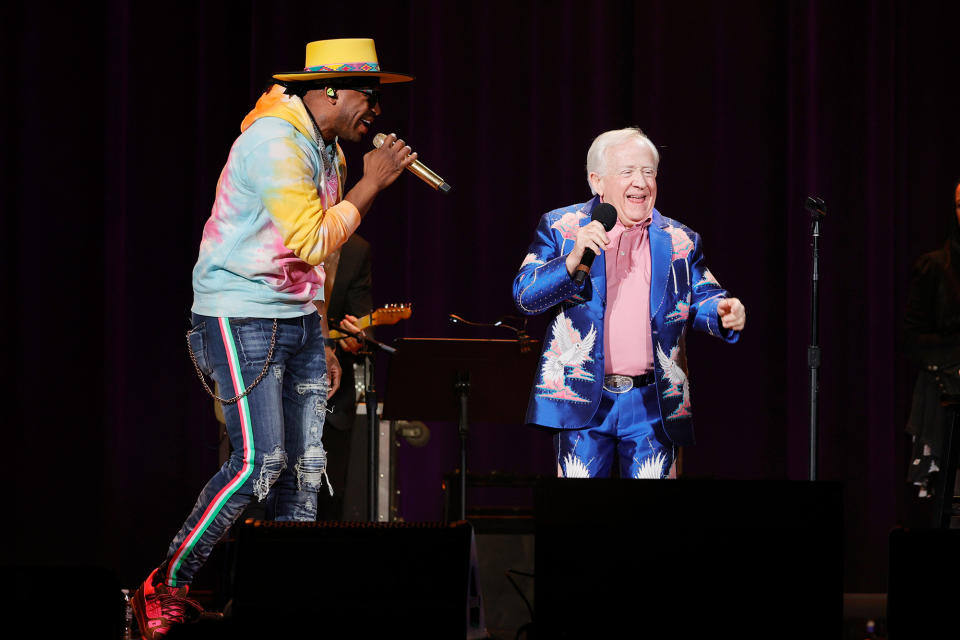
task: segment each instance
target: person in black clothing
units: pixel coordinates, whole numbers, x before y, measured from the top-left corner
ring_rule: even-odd
[[[906,431],[912,435],[912,449],[908,479],[919,488],[919,497],[932,497],[937,471],[942,467],[946,434],[951,426],[958,399],[948,396],[950,377],[958,378],[960,363],[960,180],[954,186],[954,211],[949,223],[948,237],[942,247],[921,256],[914,265],[904,324],[906,355],[921,366],[915,386]]]
[[[353,363],[362,363],[363,359],[359,354],[362,348],[360,342],[349,336],[336,341],[336,353],[342,369],[341,386],[328,402],[332,410],[327,416],[323,442],[328,455],[327,471],[334,495],[319,491],[317,520],[343,520],[352,434],[356,421],[356,393]],[[336,265],[332,270],[328,266],[327,278],[332,277],[333,284],[328,293],[325,317],[339,324],[331,327],[357,332],[356,319],[372,312],[371,252],[369,243],[355,232],[340,249]]]

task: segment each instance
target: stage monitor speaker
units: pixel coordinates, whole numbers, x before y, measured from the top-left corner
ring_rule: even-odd
[[[933,638],[954,637],[958,627],[955,607],[960,601],[960,529],[925,529],[921,530],[895,529],[890,533],[890,563],[887,610],[889,640],[910,640],[916,638]]]
[[[4,637],[35,637],[40,638],[75,635],[103,638],[122,638],[125,626],[125,602],[121,587],[113,571],[102,567],[81,565],[75,566],[6,565],[0,568],[3,579],[0,589],[0,613],[10,626]]]
[[[485,614],[485,621],[488,632],[492,638],[517,638],[519,632],[532,621],[530,609],[533,603],[534,536],[531,529],[529,533],[485,532],[478,528],[476,536],[477,551]]]
[[[472,529],[468,523],[394,523],[246,521],[238,533],[230,617],[236,629],[279,634],[301,633],[320,634],[342,633],[350,637],[387,637],[466,638],[470,629],[482,629],[482,611],[475,569],[476,564]]]
[[[838,483],[773,481],[550,479],[541,483],[536,490],[535,623],[537,637],[560,638],[601,637],[670,637],[813,638],[839,637],[842,629],[843,583],[842,488]]]

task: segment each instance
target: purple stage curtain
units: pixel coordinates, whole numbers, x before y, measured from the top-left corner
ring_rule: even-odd
[[[821,196],[830,208],[821,243],[821,479],[845,482],[846,592],[885,591],[887,531],[922,514],[905,482],[907,441],[903,431],[913,372],[899,352],[899,330],[911,262],[944,239],[954,181],[960,174],[955,33],[960,6],[949,2],[506,2],[390,2],[349,5],[296,2],[129,3],[116,0],[59,9],[36,3],[9,3],[0,10],[3,165],[4,434],[8,434],[8,494],[14,497],[5,532],[4,561],[105,564],[130,585],[158,561],[217,462],[217,423],[186,353],[184,337],[191,300],[190,273],[220,170],[240,123],[272,73],[301,67],[305,42],[321,38],[373,36],[384,69],[414,73],[414,85],[386,88],[377,131],[398,132],[455,190],[444,198],[408,175],[379,197],[359,231],[373,244],[376,303],[413,302],[414,315],[378,337],[511,337],[505,332],[464,330],[447,322],[450,312],[486,323],[513,312],[509,287],[542,212],[589,198],[583,166],[591,138],[607,129],[639,125],[661,149],[658,209],[701,232],[712,273],[747,305],[748,323],[741,344],[729,346],[696,334],[688,340],[698,445],[684,452],[687,475],[754,479],[807,477],[810,235],[804,197]],[[458,464],[456,426],[436,424],[428,448],[400,447],[401,514],[410,521],[440,517],[440,477]],[[472,470],[552,473],[548,442],[525,428],[518,424],[474,429],[470,437]],[[366,144],[345,144],[353,183],[361,173]],[[544,318],[529,323],[534,338],[543,338]]]

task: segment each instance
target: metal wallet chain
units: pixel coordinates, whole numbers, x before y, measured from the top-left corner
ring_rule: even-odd
[[[222,398],[214,393],[209,386],[199,366],[190,341],[191,330],[186,333],[186,337],[189,354],[199,378],[203,386],[209,395],[216,400],[226,405],[234,403],[246,396],[256,387],[267,374],[274,350],[276,339],[278,323],[277,319],[273,319],[272,334],[268,352],[264,366],[257,378],[240,394],[230,399]]]

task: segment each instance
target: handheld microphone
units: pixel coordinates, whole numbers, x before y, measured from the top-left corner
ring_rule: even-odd
[[[592,220],[596,220],[600,222],[605,231],[610,231],[616,223],[617,217],[617,213],[615,207],[608,203],[600,203],[593,208],[592,215]],[[592,249],[586,248],[579,264],[576,268],[574,279],[578,284],[582,283],[586,277],[597,254]]]
[[[452,187],[439,176],[424,165],[418,160],[416,160],[406,168],[434,189],[444,193],[449,193]],[[379,133],[373,138],[373,145],[379,149],[386,138],[385,134]]]

